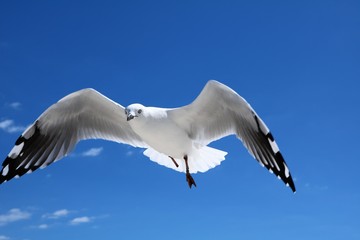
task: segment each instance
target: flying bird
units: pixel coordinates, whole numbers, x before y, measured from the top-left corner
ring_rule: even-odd
[[[31,125],[23,132],[2,164],[2,169],[0,173],[0,184],[9,180],[45,167],[67,155],[80,140],[91,139],[103,139],[147,149],[143,153],[151,160],[174,170],[185,173],[187,182],[190,188],[197,185],[191,174],[199,172],[204,172],[220,164],[225,158],[226,152],[208,146],[209,143],[229,135],[236,135],[254,158],[263,166],[273,173],[295,192],[295,186],[288,167],[269,129],[248,103],[242,97],[229,87],[215,80],[210,80],[199,95],[191,104],[177,108],[146,107],[138,103],[124,107],[91,88],[83,89],[66,96],[51,106]]]

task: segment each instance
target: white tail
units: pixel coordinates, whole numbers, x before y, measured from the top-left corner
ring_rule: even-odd
[[[205,172],[212,168],[218,166],[224,160],[227,153],[223,151],[213,148],[205,146],[201,148],[194,154],[188,157],[188,161],[190,173]],[[186,172],[186,168],[184,159],[175,159],[175,160],[179,166],[177,168],[170,157],[158,152],[152,148],[148,148],[142,153],[153,161],[159,164],[164,166],[175,170],[181,172]]]

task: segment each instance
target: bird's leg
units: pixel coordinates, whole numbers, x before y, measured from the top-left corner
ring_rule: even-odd
[[[186,181],[187,181],[190,188],[192,187],[193,184],[196,188],[196,184],[192,176],[190,175],[188,163],[188,156],[186,155],[185,154],[184,158],[186,166]]]
[[[171,157],[171,159],[177,168],[180,166],[178,164],[173,157],[169,156],[170,159]]]

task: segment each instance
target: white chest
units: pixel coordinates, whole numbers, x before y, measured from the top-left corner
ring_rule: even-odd
[[[187,133],[164,115],[163,117],[151,118],[153,117],[142,118],[131,120],[130,124],[133,130],[150,146],[157,151],[176,158],[183,158],[184,155],[189,154],[192,148],[192,140],[189,138]]]

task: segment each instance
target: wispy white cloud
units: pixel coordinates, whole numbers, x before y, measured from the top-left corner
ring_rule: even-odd
[[[57,219],[62,217],[66,217],[70,212],[69,210],[65,209],[60,209],[62,210],[58,210],[52,213],[48,213],[43,215],[42,217],[44,218],[53,219]]]
[[[41,224],[36,227],[39,229],[43,229],[41,230],[45,229],[48,229],[49,227],[49,225],[47,224]]]
[[[10,238],[6,236],[2,235],[0,235],[0,240],[10,240]]]
[[[99,155],[100,155],[103,150],[103,147],[98,147],[100,148],[92,148],[82,153],[81,155],[87,157],[95,157]]]
[[[42,230],[47,229],[51,226],[48,224],[44,223],[42,224],[29,226],[30,229],[39,229]]]
[[[130,146],[126,146],[125,155],[127,157],[131,157],[135,155],[139,155],[138,154],[142,155],[143,151],[143,149],[137,149]]]
[[[24,131],[27,128],[23,126],[16,125],[13,120],[8,119],[6,120],[0,121],[0,129],[6,132],[11,133],[15,133]]]
[[[133,155],[135,153],[131,150],[129,150],[126,152],[126,156],[129,157]]]
[[[0,226],[6,225],[6,224],[22,220],[29,219],[31,216],[32,215],[28,212],[27,211],[23,211],[17,208],[12,208],[14,209],[10,209],[7,213],[3,214],[0,215]]]
[[[306,182],[304,186],[306,186],[304,187],[310,190],[323,191],[325,191],[329,189],[329,186],[327,185],[322,185],[307,183]]]
[[[9,103],[5,105],[15,110],[17,110],[21,109],[22,104],[19,102],[11,102],[13,103]]]
[[[83,217],[78,217],[73,219],[69,222],[71,226],[72,225],[77,225],[85,223],[88,223],[92,221],[92,218],[85,216]]]
[[[2,129],[6,129],[12,125],[13,123],[13,121],[11,120],[4,120],[0,122],[0,128]]]

